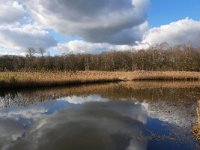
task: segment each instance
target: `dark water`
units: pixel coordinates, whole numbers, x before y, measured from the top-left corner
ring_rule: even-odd
[[[5,150],[9,149],[18,150],[109,150],[185,150],[190,150],[199,149],[199,144],[195,140],[193,135],[191,125],[197,123],[197,117],[196,110],[198,107],[197,103],[200,96],[200,88],[187,86],[174,88],[158,86],[154,87],[138,87],[134,85],[122,83],[117,84],[97,85],[76,87],[72,88],[42,89],[35,91],[9,91],[0,93],[0,149]]]

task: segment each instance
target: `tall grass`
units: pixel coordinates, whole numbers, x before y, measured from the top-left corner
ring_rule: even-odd
[[[119,78],[116,78],[116,76],[113,76],[112,73],[100,72],[1,72],[0,75],[0,89],[6,89],[25,88],[43,87],[54,86],[58,86],[69,85],[67,86],[84,84],[99,83],[112,82],[119,81]]]
[[[134,90],[143,89],[161,89],[165,88],[172,89],[170,88],[174,89],[178,89],[193,88],[200,88],[200,81],[194,81],[196,82],[190,81],[165,81],[167,82],[163,81],[156,82],[154,81],[133,81],[135,82],[129,81],[131,82],[125,82],[121,83],[122,86],[129,89],[136,89]]]
[[[102,83],[106,82],[123,81],[128,81],[137,80],[141,81],[152,80],[159,80],[157,81],[164,80],[171,80],[175,81],[176,80],[195,81],[200,79],[200,73],[198,72],[173,72],[169,71],[165,72],[155,71],[145,71],[123,72],[117,72],[95,71],[79,71],[77,72],[0,72],[0,89],[7,88],[19,88],[40,87],[56,86],[67,85],[77,85],[81,84]]]

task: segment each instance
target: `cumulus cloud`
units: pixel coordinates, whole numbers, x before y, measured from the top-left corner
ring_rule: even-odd
[[[65,101],[72,104],[82,104],[92,102],[108,102],[109,100],[110,99],[99,97],[101,96],[95,95],[91,95],[87,96],[82,96],[84,97],[78,96],[74,96],[64,97],[57,100],[60,101]]]
[[[0,3],[0,24],[7,24],[19,22],[19,20],[24,16],[22,15],[26,12],[25,11],[23,7],[19,2],[11,0],[1,0]]]
[[[133,48],[132,46],[126,45],[115,45],[104,43],[95,43],[87,42],[80,40],[75,40],[67,43],[59,43],[55,49],[57,49],[59,52],[68,54],[71,53],[75,54],[80,53],[90,53],[97,54],[103,52],[115,50],[119,50],[121,51],[125,50],[129,50]]]
[[[22,109],[22,107],[15,108],[11,110],[10,108],[9,111],[5,111],[4,109],[4,111],[0,110],[1,114],[0,113],[0,118],[8,118],[13,119],[13,118],[17,119],[21,118],[28,119],[34,119],[34,117],[36,118],[42,114],[46,113],[48,110],[45,108],[37,106],[33,107],[29,107]]]
[[[149,29],[146,33],[143,33],[143,38],[140,42],[136,42],[135,45],[117,45],[102,43],[95,43],[80,41],[72,41],[68,43],[62,44],[58,44],[58,50],[62,51],[63,52],[84,53],[98,53],[111,50],[133,50],[146,49],[157,44],[168,42],[169,46],[181,45],[186,44],[190,44],[195,47],[200,47],[200,21],[196,21],[192,19],[186,18],[185,19],[179,20],[166,25],[163,25],[159,27]],[[148,27],[148,23],[145,23],[141,26],[141,30],[145,30],[143,29]],[[126,32],[124,36],[125,38],[126,36]],[[122,33],[121,36],[123,38]]]
[[[30,0],[26,2],[27,9],[32,17],[43,26],[46,27],[51,28],[59,32],[65,33],[71,35],[77,35],[81,36],[84,40],[92,42],[105,42],[119,44],[133,44],[137,41],[141,40],[143,31],[140,26],[146,21],[147,11],[149,0],[93,0],[94,1],[88,0],[53,0],[49,1],[43,0]]]
[[[188,44],[188,43],[195,47],[199,47],[200,45],[200,21],[196,21],[188,18],[185,18],[185,19],[174,22],[171,23],[167,25],[163,25],[159,27],[150,29],[146,34],[144,37],[143,43],[150,44],[148,45],[153,45],[161,43],[166,42],[171,46],[173,46],[181,44]]]
[[[48,48],[57,44],[53,37],[46,31],[42,29],[41,29],[35,25],[33,25],[27,24],[29,25],[19,26],[14,25],[14,26],[10,25],[4,26],[0,26],[0,47],[4,49],[10,49],[10,51],[16,52],[14,51],[21,52],[25,50],[25,49],[29,47],[40,48],[40,47],[44,48]]]

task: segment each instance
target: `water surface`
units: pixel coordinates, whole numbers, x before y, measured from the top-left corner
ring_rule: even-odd
[[[53,150],[57,149],[62,150],[153,150],[159,149],[166,150],[188,150],[199,149],[199,144],[195,139],[192,133],[192,125],[198,123],[197,104],[200,97],[200,87],[191,83],[139,83],[126,82],[128,83],[104,84],[67,88],[41,89],[34,91],[6,91],[0,93],[0,149],[28,150],[45,150],[43,149]]]

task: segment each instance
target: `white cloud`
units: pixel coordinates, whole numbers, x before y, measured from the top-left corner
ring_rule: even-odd
[[[196,119],[196,117],[190,114],[193,114],[193,108],[197,107],[195,105],[195,104],[188,105],[187,107],[183,104],[179,104],[179,107],[175,106],[174,103],[168,103],[164,101],[160,101],[156,103],[143,103],[142,105],[144,106],[146,111],[148,112],[148,116],[149,116],[152,118],[156,118],[160,120],[160,121],[167,122],[174,125],[182,127],[190,127],[192,122],[193,123],[194,123]],[[166,111],[163,111],[164,110]]]
[[[26,48],[30,47],[39,48],[39,47],[48,48],[52,46],[55,46],[57,43],[49,33],[35,24],[29,24],[31,19],[27,13],[23,1],[18,0],[12,1],[14,0],[1,0],[0,3],[0,53],[3,54],[24,54]]]
[[[143,36],[143,40],[139,42],[136,42],[136,44],[132,46],[130,45],[116,45],[104,43],[97,43],[87,42],[79,40],[71,41],[67,43],[62,44],[58,44],[57,49],[62,52],[69,53],[100,53],[105,51],[116,50],[133,50],[146,49],[154,45],[166,42],[171,46],[186,44],[190,44],[195,47],[200,47],[200,21],[196,21],[191,19],[186,18],[186,19],[181,20],[165,25],[160,26],[160,27],[149,29],[146,33],[144,32],[140,32],[145,34]],[[140,26],[141,30],[141,31],[145,31],[148,25],[148,23],[147,22]]]
[[[189,43],[196,47],[199,46],[200,46],[200,21],[196,21],[191,19],[186,18],[186,19],[181,20],[174,22],[171,23],[167,25],[163,25],[159,27],[150,29],[144,37],[143,43],[147,43],[150,45],[158,44],[161,43],[166,42],[171,46],[182,44],[187,44]]]
[[[15,119],[17,120],[19,118],[30,119],[34,119],[34,117],[36,118],[42,114],[46,113],[48,110],[46,108],[40,107],[34,106],[36,107],[28,107],[26,108],[18,107],[11,109],[13,110],[9,109],[9,111],[4,111],[0,110],[1,114],[0,112],[0,118],[4,118]]]
[[[147,13],[149,0],[92,0],[57,0],[46,1],[46,0],[30,0],[26,2],[27,8],[32,17],[41,25],[45,27],[51,28],[59,32],[71,35],[77,35],[81,36],[84,40],[96,43],[101,42],[99,43],[105,42],[121,44],[134,44],[135,41],[141,40],[143,31],[140,30],[140,25],[144,23],[146,20]]]
[[[20,26],[14,25],[0,26],[0,48],[4,50],[5,48],[6,50],[7,48],[8,52],[13,52],[15,53],[22,52],[27,49],[25,48],[31,47],[38,48],[42,47],[43,48],[48,48],[57,44],[53,37],[46,31],[42,29],[35,25],[33,25],[27,24],[29,25]]]
[[[101,96],[95,95],[90,95],[88,96],[74,96],[64,97],[57,100],[60,101],[66,101],[72,104],[82,104],[90,102],[108,102],[109,100],[110,99],[99,97]]]
[[[7,24],[19,22],[19,20],[24,16],[22,15],[26,12],[25,11],[23,7],[19,2],[11,0],[1,0],[0,3],[0,24]]]
[[[132,46],[126,45],[115,45],[104,43],[95,43],[87,42],[80,40],[75,40],[67,43],[59,43],[55,49],[57,49],[60,53],[64,53],[68,54],[71,53],[75,54],[80,53],[90,53],[97,54],[103,52],[115,50],[115,51],[119,50],[121,51],[125,50],[129,50],[133,48]]]

